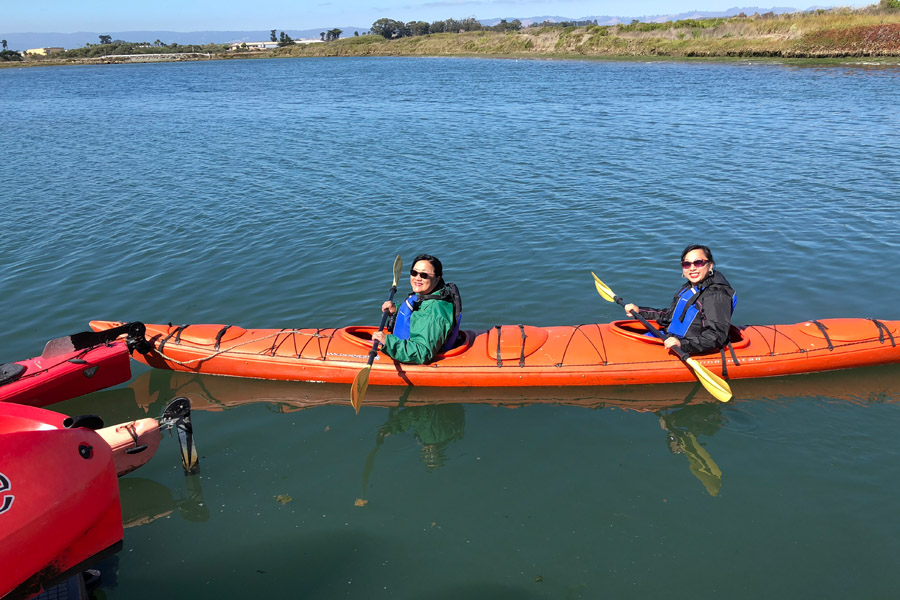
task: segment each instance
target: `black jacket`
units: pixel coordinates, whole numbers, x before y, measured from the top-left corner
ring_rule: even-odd
[[[680,338],[682,350],[690,354],[699,354],[722,348],[728,340],[731,323],[732,304],[735,291],[721,272],[716,271],[697,285],[701,292],[696,296],[695,305],[699,313],[684,336]],[[667,327],[673,318],[673,312],[682,291],[691,286],[688,281],[677,291],[669,308],[664,310],[640,307],[640,315],[648,319],[656,319],[661,327]]]

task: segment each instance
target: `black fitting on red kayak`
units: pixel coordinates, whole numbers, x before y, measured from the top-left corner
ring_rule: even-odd
[[[63,421],[63,425],[66,429],[83,428],[94,430],[98,430],[104,427],[104,424],[102,418],[96,415],[81,415],[74,417],[68,417]]]
[[[127,332],[126,342],[129,352],[133,353],[136,351],[142,354],[147,354],[154,348],[146,338],[146,327],[142,322],[136,321],[124,325],[128,327]]]
[[[105,344],[110,344],[123,334],[127,334],[126,341],[127,347],[131,353],[136,350],[144,355],[152,350],[152,346],[145,338],[146,328],[143,323],[136,321],[98,332],[90,331],[78,333],[48,341],[42,354],[42,358],[51,358],[79,350],[84,350]]]
[[[14,363],[9,364],[4,364],[0,365],[0,385],[11,383],[19,379],[26,371],[26,367],[20,364]]]

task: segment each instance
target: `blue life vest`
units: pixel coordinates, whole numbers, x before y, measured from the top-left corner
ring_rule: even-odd
[[[413,293],[399,307],[393,329],[392,334],[401,339],[409,339],[410,333],[410,324],[412,312],[416,309],[414,305],[417,299],[417,294]]]
[[[414,293],[409,295],[405,301],[401,304],[398,310],[392,332],[393,335],[401,339],[409,339],[412,313],[419,307],[418,295]],[[453,348],[456,342],[459,332],[461,320],[461,301],[459,301],[460,306],[459,313],[456,317],[454,325],[445,343],[440,351],[443,352]],[[422,300],[435,299],[443,299],[442,296],[434,295],[428,295]],[[454,284],[446,284],[445,289],[449,287]],[[456,303],[454,303],[454,312],[456,312]],[[452,298],[447,298],[446,301],[452,301]]]
[[[672,320],[666,328],[666,334],[673,335],[679,337],[684,337],[699,313],[694,299],[701,291],[694,287],[688,287],[680,293],[672,314]],[[736,305],[736,292],[732,297],[732,304],[731,311],[733,312]]]

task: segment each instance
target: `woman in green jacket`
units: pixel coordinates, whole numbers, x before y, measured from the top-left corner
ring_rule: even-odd
[[[458,317],[454,323],[454,303],[449,288],[452,284],[445,284],[442,275],[442,264],[437,258],[423,253],[415,258],[410,273],[410,283],[413,291],[406,300],[396,305],[387,300],[382,306],[382,310],[397,316],[391,333],[375,332],[372,338],[382,343],[384,353],[401,363],[422,364],[429,362],[444,348],[453,344],[458,330]]]

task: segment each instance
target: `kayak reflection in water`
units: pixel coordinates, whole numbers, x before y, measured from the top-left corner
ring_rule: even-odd
[[[711,496],[717,496],[722,486],[722,474],[719,467],[708,452],[697,439],[697,435],[711,436],[728,422],[721,413],[720,404],[700,404],[681,408],[666,412],[658,412],[661,429],[667,432],[667,441],[669,449],[673,454],[683,454],[687,456],[690,470],[701,482]]]
[[[666,349],[676,346],[688,354],[698,354],[724,348],[729,340],[731,318],[736,302],[736,293],[721,272],[717,271],[711,250],[704,245],[689,245],[681,253],[682,276],[688,280],[676,293],[669,308],[661,309],[640,307],[630,303],[625,305],[624,310],[629,316],[636,312],[646,319],[655,319],[667,335],[664,342]]]

